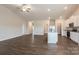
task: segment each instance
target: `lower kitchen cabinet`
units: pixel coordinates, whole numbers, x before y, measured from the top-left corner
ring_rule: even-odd
[[[71,40],[72,40],[79,44],[79,32],[70,32],[70,36]]]

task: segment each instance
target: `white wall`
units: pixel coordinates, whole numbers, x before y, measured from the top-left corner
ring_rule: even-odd
[[[27,25],[26,27],[26,23],[25,20],[21,18],[12,12],[8,9],[0,5],[0,41],[4,40],[15,37],[22,35],[29,33],[28,32],[26,29]]]
[[[32,27],[31,26],[33,25],[29,24],[29,20],[28,22],[27,20],[20,17],[7,8],[4,7],[0,5],[0,41],[6,40],[12,38],[20,36],[26,34],[31,34],[32,32]],[[41,34],[47,33],[48,31],[48,25],[47,27],[48,21],[46,20],[42,21],[38,20],[39,21],[34,21],[34,22],[36,25],[35,24],[36,28],[34,32],[35,33],[40,35]],[[38,31],[37,29],[38,26]],[[38,25],[37,26],[37,24],[38,24]]]

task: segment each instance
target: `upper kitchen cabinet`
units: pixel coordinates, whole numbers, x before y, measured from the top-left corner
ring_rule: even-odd
[[[77,27],[78,26],[77,21],[77,16],[73,16],[72,21],[74,23],[74,27]]]
[[[73,18],[71,17],[65,21],[65,27],[69,27],[70,22],[71,23],[74,23]]]
[[[69,20],[68,18],[65,22],[65,27],[69,27]]]
[[[78,22],[79,24],[78,17],[79,16],[75,16],[75,20],[74,18],[75,22],[74,25],[75,27],[79,26]]]
[[[77,14],[75,17],[74,15],[72,22],[73,20],[74,26],[74,27],[78,27],[79,25],[79,16]]]
[[[74,23],[74,27],[78,27],[79,25],[79,16],[78,15],[74,15],[72,16],[67,20],[66,21],[66,27],[70,27],[69,26],[70,23]]]
[[[76,19],[77,26],[79,27],[79,14]]]
[[[79,8],[74,12],[73,16],[73,20],[72,21],[74,22],[74,26],[77,27],[79,27]]]

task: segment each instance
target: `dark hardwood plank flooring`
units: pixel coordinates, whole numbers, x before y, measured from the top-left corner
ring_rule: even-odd
[[[2,41],[0,43],[0,55],[73,55],[77,54],[75,55],[79,54],[79,48],[78,44],[69,39],[65,37],[63,37],[59,35],[58,39],[59,37],[57,44],[53,44],[52,42],[52,44],[48,44],[47,41],[47,36],[46,35],[42,36],[41,35],[39,36],[35,36],[34,41],[31,36],[32,35],[23,35],[25,36],[16,37],[18,38],[13,38],[8,40]]]

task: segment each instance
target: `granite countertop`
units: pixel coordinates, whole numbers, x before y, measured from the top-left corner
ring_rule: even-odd
[[[79,31],[70,31],[73,32],[78,32],[79,34]]]
[[[79,31],[67,30],[63,30],[65,31],[76,32],[78,32],[79,34]]]

